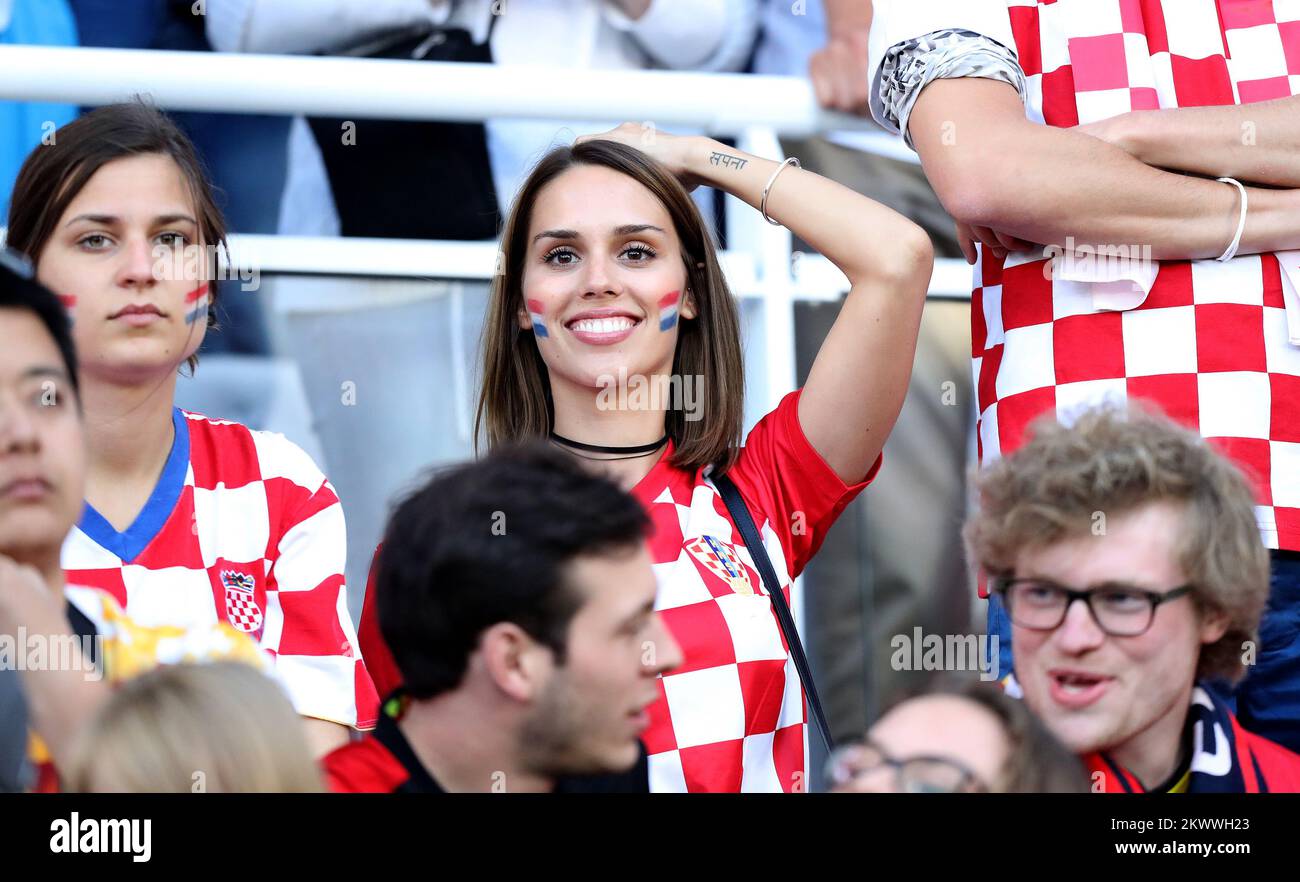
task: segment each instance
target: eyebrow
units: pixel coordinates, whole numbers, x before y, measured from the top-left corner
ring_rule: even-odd
[[[121,222],[121,218],[115,215],[97,214],[81,214],[70,219],[65,226],[71,226],[80,221],[86,221],[94,224],[110,226]],[[153,219],[152,226],[160,226],[180,222],[187,222],[197,226],[197,222],[192,216],[182,213],[172,213],[157,216]]]
[[[624,224],[613,229],[614,236],[624,236],[649,231],[665,232],[662,228],[652,224]],[[576,231],[567,229],[556,229],[541,232],[533,238],[534,242],[544,238],[567,239],[577,239],[581,237]]]
[[[651,599],[637,609],[635,612],[624,619],[621,626],[625,627],[630,625],[638,619],[651,614],[654,612],[654,600]]]
[[[1126,581],[1115,579],[1109,579],[1101,582],[1092,583],[1086,587],[1086,590],[1096,591],[1115,590],[1133,590],[1162,593],[1162,589],[1153,586],[1132,581]]]
[[[1050,583],[1054,585],[1072,590],[1093,591],[1116,590],[1135,590],[1161,593],[1161,590],[1152,586],[1136,582],[1113,578],[1087,584],[1082,587],[1067,585],[1053,578],[1035,575],[1028,575],[1021,578]]]
[[[60,368],[49,366],[37,366],[26,369],[19,377],[24,380],[34,378],[47,377],[61,380],[68,381],[69,377],[66,371]]]

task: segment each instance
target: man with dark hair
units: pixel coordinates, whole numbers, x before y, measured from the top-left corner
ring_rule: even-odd
[[[640,504],[610,481],[587,473],[570,459],[541,445],[498,450],[483,460],[442,472],[400,504],[391,518],[380,554],[377,582],[380,629],[401,674],[403,686],[385,705],[375,732],[328,755],[324,762],[332,790],[347,792],[516,792],[602,789],[639,762],[639,735],[649,724],[648,707],[657,699],[656,677],[680,664],[680,651],[654,610],[656,583],[645,543],[649,522]]]

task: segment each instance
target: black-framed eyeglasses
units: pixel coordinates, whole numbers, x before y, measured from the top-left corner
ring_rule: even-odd
[[[1087,590],[1077,590],[1040,578],[995,578],[992,588],[1001,596],[1013,623],[1032,630],[1050,631],[1060,626],[1074,601],[1083,599],[1097,625],[1107,634],[1113,636],[1138,636],[1150,629],[1159,606],[1188,594],[1194,586],[1187,584],[1162,592],[1121,584],[1109,584]]]
[[[868,741],[845,745],[836,749],[827,762],[827,777],[834,785],[847,785],[855,778],[869,774],[875,770],[884,767],[893,773],[895,790],[906,793],[935,793],[988,792],[988,785],[965,764],[952,757],[933,755],[921,755],[900,759],[891,756],[877,744]]]

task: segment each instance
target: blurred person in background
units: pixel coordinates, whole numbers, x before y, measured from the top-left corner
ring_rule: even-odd
[[[543,65],[569,69],[612,70],[658,69],[707,72],[741,71],[750,57],[758,24],[758,0],[540,0],[506,5],[491,42],[496,65]],[[570,135],[606,130],[622,120],[501,120],[487,121],[489,148],[499,204],[508,207],[532,166],[552,147],[568,142]],[[700,201],[709,221],[709,202]]]
[[[957,300],[929,299],[923,312],[908,395],[884,451],[889,465],[830,535],[807,575],[805,605],[813,666],[819,675],[833,732],[845,739],[863,731],[879,710],[924,685],[924,674],[893,671],[889,663],[891,636],[919,626],[932,633],[969,632],[972,591],[962,552],[959,529],[966,506],[966,466],[972,441],[973,398],[969,386],[969,306]],[[764,0],[753,72],[809,79],[821,106],[860,115],[866,108],[866,42],[872,14],[871,0]],[[902,214],[927,231],[938,258],[961,256],[951,218],[933,191],[915,154],[898,137],[865,118],[860,128],[802,138],[782,137],[782,152],[800,157],[804,167],[840,183]],[[838,310],[836,303],[796,302],[796,343],[801,376],[807,371]],[[807,243],[795,242],[796,251],[815,251]]]
[[[899,701],[870,728],[864,742],[839,748],[829,762],[828,776],[835,792],[982,793],[1083,793],[1089,788],[1082,762],[1063,746],[1021,701],[1009,697],[994,684],[967,682]]]
[[[645,757],[637,738],[651,723],[646,707],[657,699],[656,677],[679,665],[682,655],[654,609],[655,580],[645,542],[650,523],[639,503],[608,480],[592,475],[566,455],[540,444],[496,451],[484,459],[442,471],[395,508],[378,561],[379,623],[404,685],[388,697],[375,732],[324,759],[332,789],[347,792],[490,792],[645,790]]]
[[[0,389],[0,634],[6,642],[6,663],[0,671],[0,693],[7,709],[0,717],[0,791],[55,788],[55,773],[69,758],[72,740],[108,694],[106,687],[156,665],[199,659],[230,658],[267,666],[251,638],[222,621],[183,628],[172,626],[144,627],[127,616],[113,594],[69,580],[59,561],[62,547],[82,511],[87,452],[76,356],[66,310],[54,295],[34,281],[32,268],[14,252],[0,248]]]
[[[1016,669],[1010,683],[1058,739],[1087,762],[1095,790],[1107,792],[1292,792],[1300,790],[1300,756],[1248,729],[1222,697],[1226,685],[1238,681],[1261,652],[1259,626],[1269,587],[1267,550],[1259,539],[1249,485],[1236,467],[1196,433],[1132,404],[1129,409],[1104,407],[1083,411],[1069,428],[1047,415],[1036,421],[1027,444],[977,474],[978,508],[965,527],[972,564],[983,568],[1010,618]]]
[[[757,0],[402,0],[234,0],[210,8],[207,24],[209,39],[222,51],[340,55],[613,70],[651,68],[710,71],[739,70],[749,57],[757,24]],[[333,214],[319,179],[326,165],[343,235],[446,239],[484,239],[496,236],[500,206],[508,205],[529,166],[556,142],[562,128],[594,132],[617,122],[494,120],[481,124],[328,119],[312,122],[324,163],[299,128],[293,136],[294,164],[290,171],[289,209],[282,231],[301,234],[317,218]]]
[[[289,137],[289,164],[279,231],[286,235],[357,236],[387,238],[470,239],[490,238],[497,222],[482,124],[295,117]],[[307,54],[445,61],[489,61],[484,33],[473,34],[450,0],[324,0],[233,0],[212,8],[206,18],[206,36],[220,51],[267,54]]]
[[[321,774],[311,755],[302,721],[279,686],[256,668],[236,661],[164,666],[134,678],[117,688],[76,738],[65,778],[67,791],[86,793],[316,793],[324,790]]]
[[[38,279],[59,295],[73,320],[89,454],[84,511],[63,547],[62,564],[70,581],[101,589],[143,625],[188,628],[223,622],[258,641],[307,724],[312,745],[322,753],[347,739],[349,728],[373,726],[378,704],[345,603],[346,530],[341,505],[330,483],[303,451],[285,437],[179,410],[173,401],[181,367],[195,367],[197,351],[212,321],[218,251],[225,243],[224,223],[190,142],[164,114],[140,102],[92,110],[57,132],[57,144],[36,149],[20,171],[9,218],[9,244],[32,259]]]
[[[21,164],[31,150],[49,138],[57,128],[76,117],[76,106],[45,103],[0,101],[0,218],[7,214],[10,194]],[[67,0],[0,0],[0,47],[8,44],[74,46],[78,44],[77,26]]]

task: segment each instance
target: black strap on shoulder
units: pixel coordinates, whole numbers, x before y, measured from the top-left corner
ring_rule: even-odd
[[[780,586],[767,551],[760,538],[748,508],[735,485],[726,475],[712,477],[735,524],[739,530],[752,559],[760,574],[788,647],[816,723],[828,752],[834,751],[834,744],[829,727],[791,611]]]

